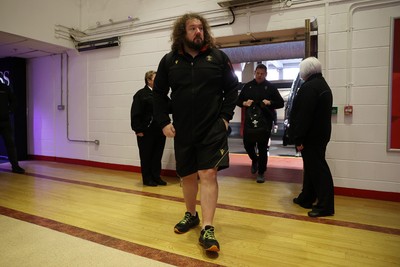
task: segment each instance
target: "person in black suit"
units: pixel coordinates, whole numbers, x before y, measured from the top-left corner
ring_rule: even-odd
[[[133,100],[131,108],[131,128],[136,133],[139,150],[142,178],[143,184],[149,186],[166,185],[167,183],[160,178],[161,168],[161,161],[166,140],[161,128],[153,119],[153,91],[154,80],[156,75],[156,71],[148,71],[145,75],[145,86],[141,89],[133,96]]]
[[[244,108],[247,115],[249,110],[256,108],[260,108],[262,118],[254,121],[250,117],[245,117],[243,133],[243,142],[245,150],[252,161],[251,169],[251,173],[255,174],[258,170],[257,178],[256,179],[257,183],[265,183],[265,178],[264,174],[267,169],[269,142],[273,123],[275,119],[276,111],[284,106],[284,101],[277,88],[270,82],[266,80],[267,74],[267,67],[263,64],[257,64],[254,74],[254,79],[245,84],[238,97],[237,106]],[[254,124],[255,122],[261,128],[256,132],[252,131],[249,125]],[[263,127],[261,121],[265,122]]]
[[[6,148],[9,161],[12,166],[12,172],[21,174],[25,173],[25,170],[19,166],[17,153],[15,143],[13,136],[13,131],[10,118],[10,113],[14,112],[16,105],[16,97],[12,92],[10,87],[4,84],[0,80],[0,134],[4,141]]]
[[[321,64],[316,57],[310,57],[303,60],[300,64],[300,75],[304,82],[300,88],[294,100],[292,109],[290,114],[291,120],[290,131],[297,150],[301,152],[304,169],[303,186],[302,191],[297,198],[292,199],[294,203],[299,205],[304,208],[313,209],[307,214],[311,217],[315,217],[330,216],[334,214],[334,186],[331,172],[325,158],[326,148],[331,136],[331,114],[333,98],[331,90],[329,86],[322,75]]]

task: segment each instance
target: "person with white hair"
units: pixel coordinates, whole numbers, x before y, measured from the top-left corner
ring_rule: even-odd
[[[305,81],[300,88],[294,100],[293,107],[291,113],[291,133],[297,150],[301,152],[304,170],[302,190],[298,197],[294,198],[293,202],[304,208],[313,210],[308,212],[308,216],[315,217],[330,216],[334,214],[334,186],[331,172],[325,158],[326,148],[331,136],[331,113],[333,100],[332,91],[322,75],[322,67],[320,61],[314,57],[310,57],[303,60],[300,64],[300,78]]]

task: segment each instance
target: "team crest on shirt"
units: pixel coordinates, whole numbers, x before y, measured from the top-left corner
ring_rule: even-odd
[[[224,155],[225,150],[224,149],[220,149],[221,156],[222,155]]]
[[[206,58],[206,61],[211,62],[213,61],[213,57],[210,55],[209,54]]]

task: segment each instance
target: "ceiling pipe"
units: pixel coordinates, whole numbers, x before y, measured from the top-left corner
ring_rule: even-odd
[[[129,20],[122,20],[115,22],[109,22],[105,24],[100,23],[98,26],[82,31],[61,25],[56,25],[56,33],[62,37],[69,36],[76,42],[90,41],[115,36],[123,36],[154,31],[167,29],[171,28],[171,24],[180,16],[175,16],[166,18],[143,22],[133,22]],[[315,2],[320,2],[320,0],[299,0],[297,1],[292,1],[292,5],[287,5],[276,7],[273,6],[272,2],[266,1],[263,3],[253,7],[251,5],[243,6],[234,12],[232,8],[229,9],[232,18],[231,22],[216,24],[209,23],[211,27],[227,26],[233,24],[238,15],[245,15],[249,12],[254,14],[262,12],[276,10],[280,10],[283,8],[289,8],[300,7],[300,4],[312,4]],[[210,21],[222,20],[226,19],[226,10],[222,9],[217,9],[198,13],[204,16]],[[118,24],[117,27],[113,27],[113,25]],[[216,16],[210,17],[210,15],[214,15],[217,14]],[[243,9],[244,6],[247,9]],[[139,20],[135,18],[135,21]]]

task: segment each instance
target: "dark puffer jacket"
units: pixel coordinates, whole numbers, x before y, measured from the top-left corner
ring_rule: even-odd
[[[153,90],[154,96],[154,115],[156,120],[162,128],[171,122],[169,113],[172,113],[174,126],[176,130],[175,142],[183,143],[197,143],[209,138],[211,127],[218,127],[220,131],[224,126],[222,118],[228,121],[232,119],[236,102],[238,81],[230,62],[229,58],[221,51],[217,49],[205,49],[194,58],[187,54],[181,53],[171,52],[163,57],[159,64]]]

